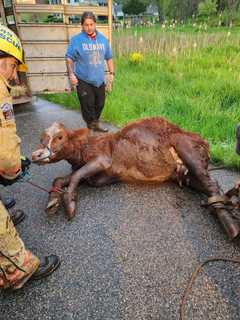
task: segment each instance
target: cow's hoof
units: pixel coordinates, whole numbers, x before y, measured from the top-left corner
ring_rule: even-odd
[[[232,216],[229,212],[224,209],[219,208],[216,212],[219,219],[225,231],[231,240],[232,240],[238,237],[240,233],[240,228],[238,223]]]
[[[66,213],[68,220],[69,220],[73,219],[76,213],[76,203],[75,196],[73,194],[66,192],[63,196],[64,204],[66,212]]]
[[[60,205],[60,199],[56,198],[52,198],[54,199],[51,199],[48,203],[46,208],[45,211],[49,216],[54,215],[57,211]]]

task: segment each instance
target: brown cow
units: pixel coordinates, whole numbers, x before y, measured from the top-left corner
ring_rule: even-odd
[[[76,188],[81,181],[86,180],[92,185],[99,186],[117,181],[121,181],[137,183],[159,183],[169,180],[176,180],[180,185],[184,184],[196,188],[208,195],[208,204],[216,214],[228,235],[232,239],[238,236],[240,229],[238,224],[229,212],[224,209],[224,196],[216,182],[212,180],[208,172],[209,154],[209,144],[198,135],[185,131],[163,118],[148,118],[131,123],[117,132],[101,135],[91,135],[91,131],[86,128],[75,130],[67,130],[63,124],[55,123],[42,134],[40,147],[32,154],[33,161],[39,164],[53,163],[64,159],[72,165],[73,171],[71,175],[55,179],[50,194],[47,209],[48,214],[55,214],[61,201],[61,190],[65,187],[69,187],[63,194],[63,200],[69,220],[74,217],[76,209]]]

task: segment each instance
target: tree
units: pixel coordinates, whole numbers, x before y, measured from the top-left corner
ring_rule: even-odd
[[[240,0],[227,0],[226,3],[227,1],[228,8],[231,13],[234,13],[234,11],[237,11],[239,7],[240,3]]]
[[[166,10],[165,10],[169,2],[169,0],[154,0],[154,2],[156,5],[158,9],[159,21],[161,23],[163,22],[166,16]]]
[[[198,9],[198,4],[199,4],[201,0],[155,0],[155,2],[158,8],[159,15],[162,19],[163,20],[167,17],[181,19],[185,19],[191,17],[192,15],[197,13]]]
[[[198,5],[200,1],[198,0],[170,0],[168,6],[167,11],[167,15],[173,18],[181,19],[185,19],[191,17],[192,15],[197,13]]]
[[[127,14],[132,14],[137,15],[142,13],[145,12],[147,6],[148,5],[140,0],[130,0],[124,4],[123,7],[123,12]]]
[[[206,0],[204,1],[199,3],[198,10],[199,15],[205,16],[209,16],[215,14],[217,11],[217,0]]]
[[[228,6],[227,4],[227,0],[217,0],[217,11],[220,12],[224,11]]]

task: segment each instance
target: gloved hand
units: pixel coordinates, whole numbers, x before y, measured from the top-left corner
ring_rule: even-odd
[[[29,170],[29,168],[31,164],[31,160],[28,158],[24,156],[21,156],[21,165],[22,173],[24,173]]]
[[[110,73],[108,75],[107,73],[106,80],[106,84],[105,88],[106,92],[111,92],[112,90],[114,78],[114,74]]]
[[[13,184],[21,179],[26,174],[29,169],[31,162],[31,160],[24,156],[21,156],[21,171],[17,177],[13,179],[7,179],[3,177],[0,176],[0,184],[5,185],[3,186],[8,186]]]

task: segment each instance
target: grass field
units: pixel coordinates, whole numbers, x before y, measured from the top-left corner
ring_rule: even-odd
[[[240,118],[240,37],[237,29],[231,28],[215,28],[215,30],[200,26],[187,27],[184,33],[183,26],[177,27],[168,25],[164,27],[129,29],[125,31],[115,31],[113,49],[115,54],[116,76],[112,93],[108,95],[105,108],[102,116],[104,120],[111,122],[119,126],[123,125],[134,119],[151,116],[163,116],[186,129],[199,133],[210,142],[211,149],[211,157],[214,162],[223,163],[230,167],[240,168],[240,158],[234,153],[235,143],[235,128]],[[79,104],[75,94],[48,95],[47,99],[70,108],[79,109]],[[134,64],[130,62],[129,57],[134,52],[140,52],[143,56],[143,61]]]

